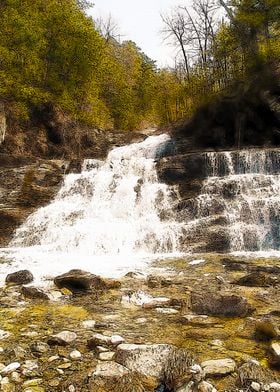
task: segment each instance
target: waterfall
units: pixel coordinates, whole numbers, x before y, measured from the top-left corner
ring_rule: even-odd
[[[113,149],[105,161],[90,159],[85,160],[80,174],[70,174],[65,177],[64,183],[56,197],[51,203],[32,214],[16,232],[9,249],[13,258],[17,259],[19,264],[30,265],[31,270],[37,269],[38,274],[46,275],[63,272],[70,268],[86,268],[97,273],[115,275],[116,270],[123,267],[132,268],[135,258],[153,257],[160,254],[172,254],[177,251],[182,225],[172,219],[170,212],[177,197],[176,190],[158,182],[154,159],[162,153],[169,139],[167,135],[148,137],[145,141]]]
[[[205,155],[208,176],[203,185],[201,192],[196,201],[197,207],[196,220],[210,220],[214,216],[224,217],[224,230],[229,232],[230,251],[265,251],[280,250],[280,177],[279,173],[280,161],[280,151],[269,150],[250,150],[226,152],[212,152]]]
[[[86,159],[80,174],[69,174],[65,176],[64,183],[54,200],[48,205],[31,214],[24,224],[18,228],[9,247],[1,250],[0,254],[6,261],[1,266],[1,277],[11,271],[10,261],[14,270],[26,268],[31,270],[38,280],[64,272],[72,268],[85,269],[97,274],[109,276],[120,276],[126,271],[144,267],[154,258],[178,255],[180,251],[188,252],[223,251],[229,250],[233,252],[268,251],[280,251],[280,151],[275,149],[200,153],[200,161],[206,176],[202,183],[200,194],[190,199],[181,200],[176,187],[171,187],[159,182],[156,169],[156,159],[172,154],[172,142],[167,135],[149,136],[145,141],[113,149],[105,161]],[[183,209],[177,207],[183,203]]]

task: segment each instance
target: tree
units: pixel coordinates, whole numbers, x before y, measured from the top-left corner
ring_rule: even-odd
[[[221,5],[224,7],[230,20],[230,25],[233,35],[235,36],[244,57],[244,63],[249,74],[256,69],[263,67],[263,64],[277,56],[274,50],[275,46],[275,42],[280,40],[276,37],[277,31],[279,35],[280,4],[278,0],[237,0],[232,3],[231,6],[224,0],[219,0]]]
[[[171,39],[174,43],[177,48],[181,51],[183,59],[183,63],[184,65],[187,78],[189,78],[190,73],[190,69],[189,58],[186,47],[191,41],[189,34],[189,25],[181,11],[178,6],[173,12],[171,16],[166,15],[166,16],[162,15],[161,17],[163,22],[165,26],[162,31],[166,39]]]
[[[1,24],[0,39],[0,96],[2,102],[10,101],[23,117],[28,117],[34,108],[51,102],[79,118],[93,122],[99,123],[100,118],[108,117],[104,105],[100,99],[97,74],[103,52],[104,40],[95,29],[91,20],[85,15],[81,2],[78,3],[74,0],[4,0],[1,4],[0,20]]]
[[[107,43],[111,40],[114,40],[119,42],[121,36],[119,27],[116,21],[115,22],[110,13],[107,18],[99,17],[95,20],[95,25],[97,29],[104,38]]]

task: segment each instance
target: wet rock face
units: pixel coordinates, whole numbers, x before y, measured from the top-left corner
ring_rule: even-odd
[[[205,293],[201,294],[192,292],[191,295],[191,307],[193,311],[199,314],[211,315],[215,316],[238,317],[245,317],[253,312],[254,308],[249,304],[245,298],[235,295],[225,295],[210,293]]]
[[[192,154],[176,154],[164,157],[157,161],[157,168],[159,179],[164,182],[170,185],[178,185],[180,193],[185,201],[196,196],[200,193],[203,181],[206,177],[205,157],[203,153],[194,153]]]
[[[165,156],[157,160],[157,169],[159,180],[177,188],[179,192],[179,198],[175,204],[172,214],[178,222],[189,222],[196,219],[200,214],[199,210],[200,206],[198,198],[202,191],[205,180],[207,177],[207,161],[205,152],[181,154],[177,153],[176,147],[174,151],[168,151],[171,155]],[[217,199],[211,206],[208,206],[209,210],[206,214],[208,219],[203,221],[203,224],[198,222],[194,225],[190,231],[186,231],[182,236],[180,245],[182,250],[198,252],[227,252],[230,246],[228,233],[227,222],[223,215],[224,208]]]
[[[0,194],[1,198],[0,217],[1,222],[0,229],[0,247],[7,245],[11,239],[14,231],[35,209],[45,205],[54,197],[58,190],[63,179],[64,171],[67,163],[63,161],[44,161],[30,157],[21,157],[9,156],[5,154],[0,154],[0,162],[1,166],[0,175]]]

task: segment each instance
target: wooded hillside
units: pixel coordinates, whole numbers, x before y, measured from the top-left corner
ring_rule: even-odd
[[[167,124],[191,116],[196,108],[222,94],[235,90],[238,83],[245,84],[257,78],[263,90],[274,82],[275,73],[279,72],[280,40],[280,8],[278,0],[235,0],[229,3],[222,0],[217,3],[210,0],[194,0],[192,6],[182,5],[177,7],[168,15],[163,16],[163,35],[179,49],[173,69],[158,69],[154,61],[149,58],[131,41],[121,42],[108,32],[104,32],[86,13],[87,2],[74,0],[2,0],[0,4],[0,102],[8,119],[20,121],[31,121],[50,107],[57,108],[77,121],[96,127],[130,130],[152,125]]]

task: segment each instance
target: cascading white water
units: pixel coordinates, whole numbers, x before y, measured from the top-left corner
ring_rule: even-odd
[[[158,182],[155,166],[155,159],[168,140],[168,135],[150,136],[143,142],[117,148],[111,151],[105,161],[85,160],[81,174],[70,174],[66,176],[64,184],[55,199],[47,206],[36,211],[17,231],[7,251],[15,261],[17,268],[28,267],[38,275],[53,275],[74,268],[86,269],[97,273],[115,276],[118,269],[133,268],[137,261],[160,254],[171,254],[177,251],[182,225],[171,219],[162,219],[164,212],[170,210],[177,193],[164,184]]]
[[[219,215],[227,218],[227,228],[229,233],[230,251],[263,251],[280,250],[280,176],[279,172],[280,164],[280,151],[274,150],[249,150],[234,152],[212,152],[206,154],[206,159],[208,171],[208,177],[205,182],[197,203],[198,207],[197,219],[210,218],[214,215]]]

